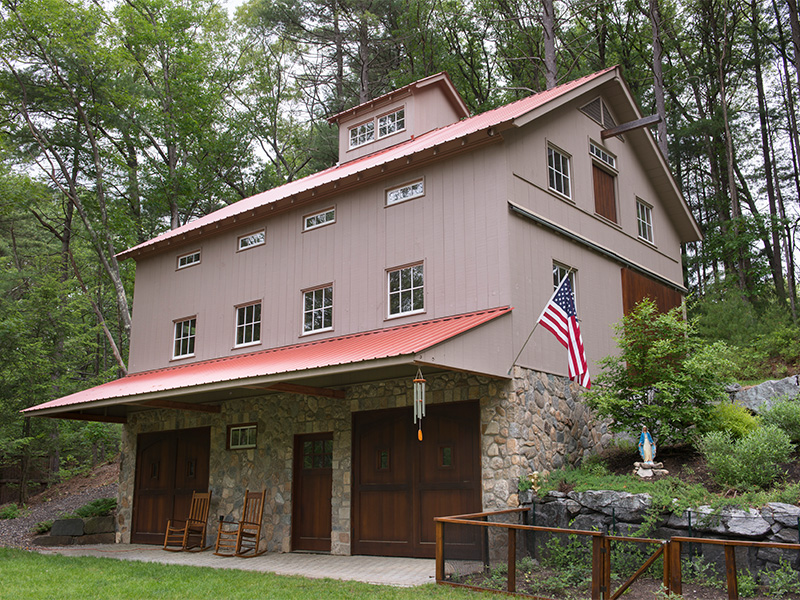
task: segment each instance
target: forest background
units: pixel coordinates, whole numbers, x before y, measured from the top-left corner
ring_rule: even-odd
[[[797,327],[796,248],[800,203],[800,30],[796,0],[251,0],[233,10],[214,0],[0,0],[0,466],[21,465],[20,503],[25,500],[27,478],[38,469],[57,478],[86,468],[117,451],[119,426],[21,417],[19,410],[126,374],[134,263],[116,261],[116,253],[220,207],[335,164],[337,135],[325,118],[430,74],[446,70],[474,114],[618,63],[644,113],[663,117],[654,132],[705,238],[683,248],[689,312],[708,341],[724,340],[738,362],[740,380],[793,374],[800,364],[800,331]]]

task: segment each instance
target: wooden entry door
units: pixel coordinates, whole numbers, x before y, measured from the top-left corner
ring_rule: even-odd
[[[131,543],[162,544],[168,519],[184,519],[188,511],[193,491],[208,491],[210,444],[210,427],[139,434],[137,440],[137,450]]]
[[[477,512],[481,510],[479,407],[477,402],[430,405],[423,423],[423,441],[419,443],[410,408],[354,413],[353,500],[353,553],[392,556],[433,557],[435,552],[435,534],[434,517]],[[481,555],[478,532],[464,529],[448,537],[448,558],[470,558]]]
[[[332,463],[333,433],[295,435],[293,469],[292,550],[327,552],[331,551],[332,505]]]

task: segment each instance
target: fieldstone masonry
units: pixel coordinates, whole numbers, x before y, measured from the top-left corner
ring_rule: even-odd
[[[219,414],[162,409],[132,414],[124,428],[122,440],[122,459],[117,516],[117,542],[130,542],[137,434],[141,433],[210,426],[209,488],[213,491],[209,527],[209,543],[214,540],[219,516],[239,520],[244,491],[266,489],[264,536],[268,551],[286,552],[290,550],[292,492],[293,442],[294,435],[333,431],[332,554],[350,554],[351,521],[352,412],[410,406],[413,398],[411,375],[405,379],[352,385],[344,400],[305,395],[275,394],[223,402]],[[477,400],[481,407],[483,510],[495,510],[518,505],[516,479],[533,470],[550,470],[579,461],[584,455],[598,451],[612,438],[603,425],[594,422],[590,412],[578,399],[578,387],[564,378],[515,367],[511,382],[454,372],[427,376],[427,400],[431,404]],[[258,423],[258,440],[256,449],[226,450],[226,426],[241,423]]]

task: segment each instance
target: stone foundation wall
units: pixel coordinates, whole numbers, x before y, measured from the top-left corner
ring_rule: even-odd
[[[228,520],[239,520],[244,491],[267,488],[264,535],[268,551],[290,551],[293,459],[293,438],[298,434],[333,432],[332,551],[335,555],[351,553],[352,412],[410,406],[413,398],[411,376],[405,379],[353,385],[344,400],[305,395],[275,394],[223,402],[219,415],[164,409],[132,414],[123,430],[121,469],[117,516],[117,541],[130,542],[137,434],[198,427],[211,427],[209,488],[213,491],[209,527],[209,541],[215,540],[218,517],[223,514]],[[453,372],[427,376],[427,401],[432,404],[473,400],[480,402],[481,421],[482,501],[484,510],[495,510],[518,505],[516,482],[519,476],[534,470],[552,469],[577,462],[586,454],[596,451],[610,438],[604,428],[593,424],[590,412],[578,401],[578,387],[563,378],[515,367],[511,382]],[[228,424],[258,423],[258,440],[256,449],[225,450]]]

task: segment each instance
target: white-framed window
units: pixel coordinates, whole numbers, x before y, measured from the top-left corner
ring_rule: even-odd
[[[652,208],[640,200],[637,199],[637,212],[638,234],[639,238],[644,240],[650,243],[654,243],[652,220]]]
[[[240,449],[255,448],[257,444],[257,423],[245,423],[247,424],[228,425],[227,446],[229,450]]]
[[[424,276],[423,263],[388,271],[388,303],[390,316],[396,316],[420,312],[424,310]]]
[[[181,269],[189,267],[199,263],[200,262],[201,254],[200,250],[198,250],[182,255],[178,256],[177,261],[177,269]]]
[[[378,137],[381,138],[388,136],[405,129],[405,118],[404,109],[402,108],[393,112],[378,118]]]
[[[610,167],[616,169],[616,160],[614,156],[610,154],[597,144],[590,142],[589,147],[590,154]]]
[[[330,285],[303,292],[303,333],[310,333],[328,330],[332,329],[333,303],[333,286]]]
[[[246,250],[256,246],[263,245],[266,240],[265,230],[262,230],[241,236],[237,240],[237,247],[239,251]]]
[[[174,335],[173,358],[179,358],[193,356],[195,352],[196,322],[196,317],[174,322]]]
[[[335,208],[329,208],[329,209],[309,215],[304,216],[303,221],[303,230],[306,231],[327,225],[335,222]]]
[[[236,312],[236,319],[235,346],[245,346],[255,344],[260,342],[261,326],[261,316],[262,304],[259,302],[237,307]]]
[[[375,139],[375,126],[374,121],[369,121],[356,126],[355,126],[349,130],[349,142],[350,148],[356,148],[372,141]]]
[[[548,170],[549,188],[571,199],[570,168],[570,159],[567,155],[548,145]]]
[[[386,195],[386,204],[387,206],[399,203],[419,197],[424,195],[424,180],[420,180],[387,190]]]
[[[576,273],[575,269],[555,262],[553,262],[553,290],[557,289],[564,278],[567,274],[573,290],[573,294],[577,297],[575,277]]]

